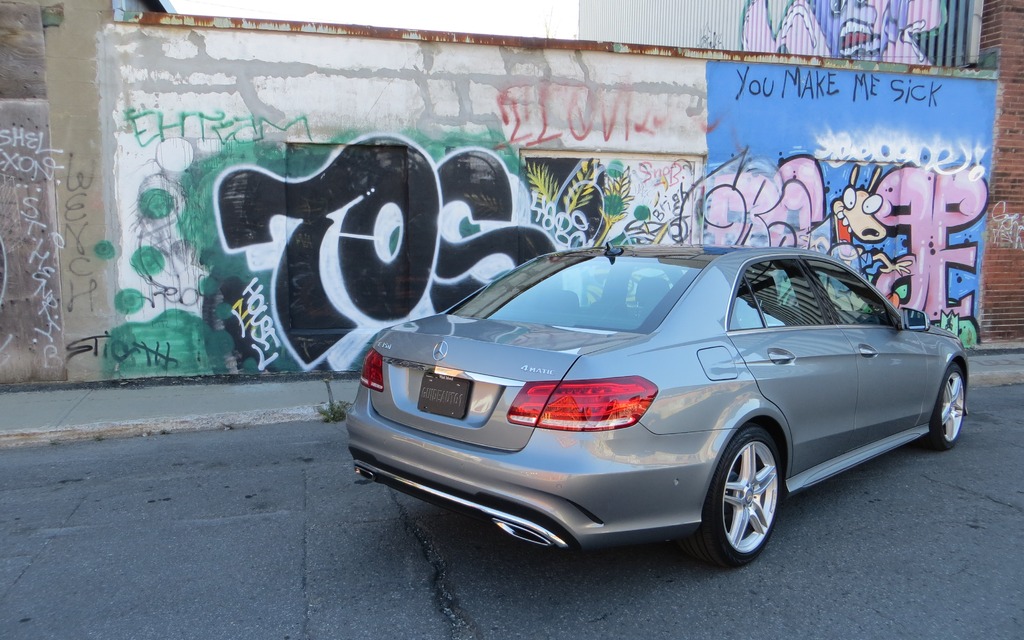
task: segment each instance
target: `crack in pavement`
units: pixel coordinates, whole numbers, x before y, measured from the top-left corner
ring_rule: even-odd
[[[22,569],[8,587],[0,596],[0,603],[5,602],[8,596],[41,555],[46,552],[53,539],[58,535],[60,531],[67,529],[67,525],[80,508],[84,503],[90,494],[86,491],[71,511],[62,521],[60,526],[50,532],[44,534],[46,537],[41,548],[34,553],[30,554],[30,560]]]
[[[309,638],[310,621],[313,608],[309,593],[309,554],[310,522],[308,505],[309,487],[309,479],[308,472],[304,469],[302,470],[303,486],[302,502],[303,524],[301,582],[301,588],[305,604],[301,633],[304,640]]]
[[[1024,512],[1024,510],[1021,506],[999,500],[987,494],[969,489],[965,487],[956,484],[933,478],[926,474],[922,474],[924,478],[934,483],[954,489],[971,496],[980,497],[985,499],[995,504],[1015,510],[1019,512]]]
[[[398,509],[401,521],[406,529],[418,542],[425,558],[434,570],[433,588],[435,601],[449,625],[451,640],[479,640],[484,638],[469,615],[460,607],[443,558],[427,532],[418,524],[398,498],[394,490],[388,489],[389,497]]]

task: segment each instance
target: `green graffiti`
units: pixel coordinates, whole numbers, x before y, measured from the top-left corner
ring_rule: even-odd
[[[224,321],[230,319],[232,316],[232,305],[225,302],[221,302],[216,305],[214,312],[217,319]]]
[[[142,246],[131,256],[130,263],[135,272],[144,277],[152,277],[162,272],[166,266],[166,262],[163,253],[157,248],[150,246]]]
[[[310,141],[312,137],[307,117],[302,116],[286,121],[276,122],[254,115],[230,116],[219,110],[210,112],[200,111],[187,111],[168,113],[159,110],[128,108],[124,115],[137,144],[142,147],[171,138],[188,138],[202,140],[218,140],[223,143],[239,142],[250,143],[262,141],[276,132],[282,139],[291,131],[296,135],[303,135]]]
[[[389,249],[391,253],[390,255],[393,256],[397,255],[399,248],[399,244],[401,237],[401,228],[396,228],[391,234],[389,240]]]
[[[199,291],[203,296],[207,296],[215,294],[220,289],[220,281],[216,278],[208,276],[204,276],[199,278],[199,283],[198,287]]]
[[[627,168],[623,162],[619,160],[614,160],[609,162],[606,169],[606,173],[612,178],[618,179],[627,173]]]
[[[308,128],[305,118],[275,123],[233,118],[217,113],[166,114],[151,110],[130,110],[126,115],[130,132],[142,147],[174,138],[184,138],[196,151],[184,169],[162,176],[161,188],[144,189],[135,203],[141,231],[154,230],[152,238],[140,235],[140,247],[133,253],[128,248],[129,266],[150,285],[119,291],[114,300],[119,313],[134,320],[164,308],[168,300],[186,308],[167,310],[155,320],[127,322],[113,330],[105,363],[111,377],[260,372],[260,360],[252,347],[252,325],[242,331],[231,311],[241,284],[270,275],[271,265],[250,266],[249,256],[228,250],[222,242],[216,213],[218,180],[233,169],[254,167],[283,178],[306,179],[319,173],[342,147],[366,132],[341,132],[328,144],[294,144],[261,139],[287,129],[288,139],[299,139]],[[484,135],[458,135],[443,139],[429,139],[420,132],[397,133],[417,143],[435,159],[443,158],[462,146],[495,149],[514,183],[521,163],[516,149],[504,148],[500,131]],[[272,366],[274,371],[297,371],[308,367],[305,362],[282,347]],[[381,249],[397,254],[401,248],[402,228],[384,230]],[[468,216],[459,228],[469,238],[483,229]],[[182,246],[184,259],[171,261],[170,247]],[[213,154],[198,141],[221,140]]]
[[[165,189],[153,188],[143,192],[139,199],[139,210],[142,216],[152,219],[160,219],[168,217],[174,210],[175,206],[174,198]]]
[[[116,248],[114,244],[106,239],[101,241],[97,242],[93,249],[95,255],[102,260],[108,260],[113,259],[116,255]]]
[[[142,293],[135,289],[124,289],[115,294],[115,308],[121,314],[126,316],[137,312],[142,309],[145,302],[145,298]]]
[[[940,319],[939,326],[955,334],[966,347],[972,347],[977,345],[978,341],[978,329],[976,323],[973,318],[964,318],[960,316],[955,312],[947,313],[943,311],[940,314]]]
[[[233,341],[226,331],[211,330],[201,318],[180,310],[168,310],[149,323],[127,323],[111,330],[104,352],[104,366],[108,377],[134,377],[174,375],[205,375],[231,372],[230,364]]]
[[[460,221],[459,232],[461,237],[466,238],[470,237],[480,232],[482,228],[480,225],[472,223],[470,218],[466,217]]]

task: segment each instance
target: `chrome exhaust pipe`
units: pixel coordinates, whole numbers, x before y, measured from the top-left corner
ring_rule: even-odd
[[[520,540],[545,547],[555,546],[555,542],[542,535],[541,533],[518,524],[495,518],[492,521],[505,533]]]
[[[450,503],[449,507],[458,510],[468,509],[471,513],[486,516],[505,533],[520,540],[545,547],[569,548],[569,544],[556,534],[538,524],[517,516],[439,490],[399,476],[387,471],[371,468],[368,464],[361,462],[354,462],[354,469],[357,475],[369,481],[380,482],[424,499],[420,494],[425,494],[444,503]]]

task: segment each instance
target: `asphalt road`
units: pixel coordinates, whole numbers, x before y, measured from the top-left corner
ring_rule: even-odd
[[[314,423],[0,451],[0,638],[204,639],[407,638],[1024,638],[1024,385],[973,390],[966,430],[958,447],[945,454],[907,446],[784,502],[773,541],[758,562],[738,570],[715,569],[690,559],[669,543],[585,553],[542,549],[504,537],[492,526],[442,511],[376,485],[359,484],[351,470],[343,427]]]

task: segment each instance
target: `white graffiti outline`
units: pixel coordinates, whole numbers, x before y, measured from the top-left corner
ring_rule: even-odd
[[[976,182],[985,176],[984,160],[989,151],[980,144],[958,143],[935,137],[930,141],[909,136],[903,132],[880,129],[864,132],[834,131],[829,129],[816,137],[817,148],[814,152],[814,158],[823,162],[857,162],[911,166],[942,175],[954,175],[968,171],[969,180]]]
[[[992,239],[995,246],[1003,248],[1010,248],[1019,250],[1024,249],[1024,215],[1017,213],[1006,213],[1007,206],[1005,201],[1001,201],[995,206],[990,214],[990,219],[999,225],[992,229]],[[1001,211],[997,212],[1001,207]]]
[[[408,147],[418,153],[430,163],[437,193],[442,193],[440,169],[452,156],[469,152],[479,152],[492,156],[504,170],[514,197],[511,225],[539,227],[528,222],[529,216],[520,212],[524,204],[520,195],[524,187],[519,177],[508,172],[506,165],[493,150],[478,146],[461,147],[438,161],[423,148],[408,137],[392,134],[371,133],[361,136],[341,145],[327,157],[324,163],[304,177],[283,177],[260,166],[249,164],[231,166],[217,177],[213,186],[213,193],[219,193],[226,177],[236,172],[248,170],[266,175],[286,184],[299,184],[313,179],[329,167],[347,146],[380,140],[382,136]],[[334,307],[349,317],[357,326],[314,360],[307,362],[288,339],[280,341],[294,361],[304,370],[314,370],[326,361],[335,370],[346,370],[363,351],[371,336],[381,329],[402,321],[398,319],[376,320],[355,307],[345,286],[338,286],[330,291],[329,299]],[[273,216],[269,228],[272,240],[266,243],[233,248],[228,245],[219,203],[215,201],[213,209],[222,249],[229,255],[245,255],[249,267],[254,271],[271,269],[270,282],[277,282],[280,275],[281,257],[292,234],[303,221],[281,213]],[[334,253],[337,257],[337,240],[344,215],[365,196],[359,196],[327,216],[334,222],[323,243],[330,245],[328,238],[333,239]],[[436,312],[432,304],[428,287],[407,315],[406,319],[426,316]],[[442,239],[439,226],[430,267],[431,281],[441,283],[446,281],[436,275]],[[344,285],[344,277],[340,272],[334,280],[337,262],[325,271],[321,252],[321,274],[331,274],[325,284]],[[284,326],[278,312],[277,287],[270,286],[271,310],[276,327]]]
[[[940,175],[953,176],[969,170],[968,177],[973,183],[983,179],[986,173],[982,162],[989,151],[979,144],[955,143],[935,137],[929,142],[909,136],[902,132],[879,129],[867,132],[835,132],[830,129],[816,137],[817,149],[813,151],[815,159],[825,162],[858,162],[914,166]]]

